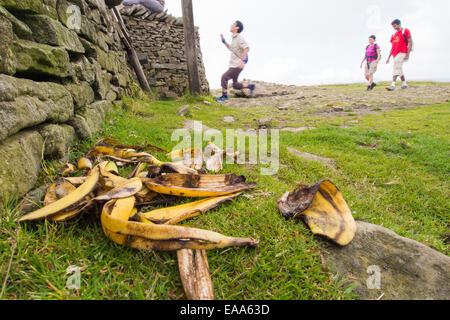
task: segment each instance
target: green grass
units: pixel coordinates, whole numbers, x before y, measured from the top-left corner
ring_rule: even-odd
[[[393,111],[376,115],[367,115],[359,119],[359,124],[349,129],[338,128],[343,120],[310,118],[304,120],[307,125],[314,125],[316,129],[299,133],[281,132],[280,160],[282,166],[276,176],[263,176],[258,173],[261,166],[241,165],[226,165],[224,171],[243,175],[258,184],[257,189],[199,217],[183,223],[237,237],[254,237],[261,241],[257,249],[235,248],[208,251],[208,255],[216,299],[352,299],[351,283],[336,278],[330,273],[322,270],[320,250],[324,240],[312,235],[304,224],[283,219],[276,206],[276,199],[300,182],[311,184],[327,177],[339,186],[356,218],[388,227],[401,235],[421,242],[449,255],[449,246],[444,241],[443,235],[449,228],[449,129],[450,104],[437,106]],[[18,224],[17,200],[11,198],[2,204],[0,236],[0,280],[2,285],[6,276],[13,243],[17,243],[1,298],[8,299],[184,299],[175,253],[158,253],[139,251],[117,245],[104,236],[98,216],[91,214],[73,222],[62,224],[43,222],[32,224]],[[198,106],[200,110],[191,109],[187,119],[202,120],[208,127],[224,129],[223,116],[233,115],[237,123],[226,124],[228,128],[248,128],[258,126],[254,120],[266,115],[267,109],[258,114],[256,108],[244,111],[216,104],[207,105],[202,103],[205,98],[186,97],[186,99],[159,101],[125,99],[125,108],[112,113],[97,136],[76,146],[71,155],[72,160],[84,153],[99,139],[105,137],[116,138],[127,144],[153,144],[170,151],[178,142],[170,140],[173,129],[181,128],[185,119],[176,115],[177,109],[187,103]],[[335,159],[337,164],[337,169],[300,159],[288,153],[288,147]],[[64,288],[68,277],[65,272],[71,264],[81,267],[81,290],[77,293]],[[56,175],[57,165],[46,162],[47,171],[39,181],[53,180]],[[163,160],[164,154],[153,153]],[[397,184],[385,185],[394,180]]]

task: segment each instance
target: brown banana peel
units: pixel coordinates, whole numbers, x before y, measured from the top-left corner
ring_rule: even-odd
[[[282,214],[286,218],[301,218],[306,223],[313,233],[326,237],[338,244],[342,246],[348,245],[353,239],[356,232],[356,224],[351,212],[339,189],[330,180],[323,180],[309,187],[304,184],[300,184],[296,189],[291,192],[287,192],[277,201],[278,207]]]
[[[245,177],[233,174],[219,175],[194,175],[172,174],[167,174],[151,179],[152,178],[142,179],[143,183],[152,191],[163,194],[186,197],[192,197],[196,198],[201,197],[214,197],[227,195],[244,191],[255,187],[255,184],[249,184],[245,183]]]
[[[199,250],[183,249],[178,251],[177,252],[177,256],[180,275],[186,296],[190,300],[214,300],[214,294],[207,257],[205,250]]]
[[[176,250],[183,248],[199,249],[222,248],[236,246],[240,247],[245,246],[254,247],[258,245],[258,241],[250,238],[238,238],[228,237],[215,232],[199,229],[187,227],[151,224],[131,221],[122,220],[111,216],[112,207],[114,206],[116,200],[111,200],[104,205],[101,216],[101,221],[103,228],[107,230],[108,234],[113,233],[125,236],[132,236],[137,240],[141,239],[153,241],[172,241],[184,245],[175,249]]]

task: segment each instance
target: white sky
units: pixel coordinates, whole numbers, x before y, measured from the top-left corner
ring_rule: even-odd
[[[200,29],[201,45],[207,77],[211,88],[220,88],[220,76],[227,70],[230,53],[219,40],[221,32],[230,41],[230,25],[236,20],[242,21],[245,29],[242,34],[250,46],[249,63],[240,78],[245,78],[286,84],[305,85],[363,82],[363,72],[359,67],[370,35],[375,34],[382,51],[383,57],[375,77],[376,81],[387,81],[391,79],[392,64],[387,66],[385,62],[390,50],[390,36],[394,33],[390,23],[395,17],[401,20],[403,26],[411,30],[415,48],[410,61],[404,66],[407,80],[425,80],[450,81],[450,0],[374,0],[370,1],[354,0],[316,0],[312,1],[300,0],[194,0],[194,22]],[[181,1],[173,0],[166,0],[166,6],[173,15],[181,16]]]

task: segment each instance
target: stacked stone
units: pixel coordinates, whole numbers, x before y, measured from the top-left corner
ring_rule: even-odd
[[[47,159],[63,159],[67,157],[69,149],[77,139],[91,137],[101,126],[106,114],[129,86],[132,77],[122,45],[114,26],[114,18],[103,0],[0,0],[0,182],[0,198],[9,194],[21,196],[30,190],[36,183],[41,166],[42,154]]]
[[[177,18],[169,14],[165,11],[160,13],[152,13],[147,9],[140,5],[134,5],[128,8],[124,8],[120,11],[126,25],[134,46],[139,57],[145,73],[151,86],[155,88],[158,93],[161,97],[172,97],[181,96],[187,93],[189,89],[186,58],[184,47],[184,36],[183,19],[179,17]],[[202,55],[200,45],[200,40],[198,28],[195,29],[196,36],[199,72],[201,84],[201,89],[203,94],[209,94],[209,84],[206,78]]]

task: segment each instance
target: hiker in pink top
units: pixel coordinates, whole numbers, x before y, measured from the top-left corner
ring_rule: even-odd
[[[381,50],[378,44],[375,43],[376,39],[376,35],[371,35],[369,38],[369,44],[366,48],[364,59],[362,60],[360,68],[364,67],[363,66],[364,62],[366,62],[365,69],[365,76],[369,84],[366,91],[374,90],[372,89],[377,85],[373,80],[374,74],[377,70],[378,63],[381,58]]]

